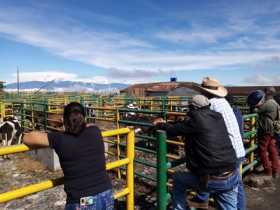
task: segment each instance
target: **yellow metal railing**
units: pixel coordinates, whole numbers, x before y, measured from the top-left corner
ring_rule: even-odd
[[[127,186],[120,191],[114,194],[114,198],[117,199],[124,196],[127,196],[127,210],[131,210],[134,209],[134,149],[134,130],[127,128],[119,129],[101,132],[103,137],[109,137],[121,135],[127,135],[127,149],[126,158],[122,159],[112,162],[106,164],[106,170],[110,170],[116,168],[127,165],[126,172],[126,176]],[[63,184],[63,176],[62,178],[54,179],[41,182],[36,184],[30,185],[14,190],[10,191],[0,194],[0,203],[9,201],[25,196],[38,192],[52,188],[61,184]],[[28,151],[32,149],[24,144],[20,145],[17,145],[5,147],[0,148],[0,156],[5,155]]]
[[[5,116],[5,104],[2,102],[0,102],[0,118],[4,118]]]

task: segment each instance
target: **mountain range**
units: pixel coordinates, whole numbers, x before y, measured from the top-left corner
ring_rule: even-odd
[[[27,82],[21,82],[19,85],[20,91],[35,91],[39,90],[55,92],[82,92],[80,91],[87,92],[117,92],[122,89],[123,89],[129,86],[127,84],[119,83],[102,84],[96,83],[92,83],[77,81],[50,81],[46,82],[38,81],[29,81]],[[5,90],[8,91],[16,91],[17,89],[17,83],[10,83],[5,85]]]

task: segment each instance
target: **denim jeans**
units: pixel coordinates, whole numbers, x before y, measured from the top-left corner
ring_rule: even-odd
[[[246,198],[243,184],[242,177],[240,173],[240,165],[243,161],[246,158],[239,158],[237,162],[236,169],[238,173],[238,188],[237,205],[237,209],[240,210],[245,210],[246,208]],[[198,192],[197,194],[197,198],[202,201],[208,201],[209,197],[209,193],[207,192]]]
[[[232,176],[227,179],[223,180],[209,180],[208,183],[207,191],[213,195],[215,199],[215,205],[218,210],[237,210],[237,195],[238,175],[236,171]],[[186,202],[186,190],[199,190],[199,177],[190,172],[176,172],[173,177],[174,181],[173,187],[172,198],[173,206],[174,210],[190,210]]]
[[[102,192],[93,197],[93,201],[94,201],[92,205],[89,205],[83,206],[78,203],[70,204],[66,204],[65,209],[66,210],[113,210],[114,208],[114,202],[112,190],[108,190],[103,192]]]

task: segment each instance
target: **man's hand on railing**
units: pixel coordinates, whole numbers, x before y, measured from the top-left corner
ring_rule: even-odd
[[[159,117],[161,118],[156,118],[153,122],[152,121],[153,125],[157,125],[159,123],[165,123],[166,122],[163,118]]]

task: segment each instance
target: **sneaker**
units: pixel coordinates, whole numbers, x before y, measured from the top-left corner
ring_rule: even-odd
[[[203,201],[198,198],[195,196],[194,197],[188,200],[189,206],[193,208],[200,209],[208,209],[208,201]]]

